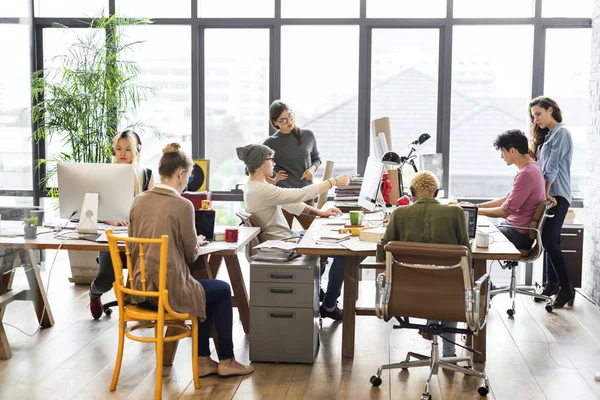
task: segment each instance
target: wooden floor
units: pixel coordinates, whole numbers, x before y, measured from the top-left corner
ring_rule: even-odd
[[[108,388],[114,365],[117,338],[116,315],[95,321],[89,317],[87,287],[71,285],[67,280],[69,273],[65,257],[60,253],[52,274],[49,296],[57,325],[29,336],[7,326],[13,355],[12,359],[0,362],[0,399],[149,399],[153,397],[154,383],[154,346],[126,341],[124,362],[118,388],[112,394]],[[373,317],[358,317],[356,323],[356,354],[353,360],[341,358],[341,324],[325,321],[321,334],[321,345],[316,362],[312,365],[277,364],[255,363],[256,373],[244,378],[228,378],[210,377],[201,379],[201,390],[194,390],[191,373],[189,340],[182,341],[173,367],[164,369],[163,399],[419,399],[428,373],[425,367],[401,372],[394,370],[383,375],[383,384],[375,389],[368,382],[379,364],[400,361],[408,350],[428,353],[428,343],[413,331],[392,330],[392,323],[385,323]],[[485,367],[491,382],[490,399],[600,399],[600,382],[594,382],[594,374],[600,371],[600,310],[579,295],[572,310],[558,310],[551,314],[547,313],[542,305],[527,299],[517,301],[517,311],[514,318],[508,318],[505,311],[509,304],[507,295],[494,299],[488,322],[488,361],[486,365],[476,365],[477,370]],[[442,370],[432,381],[433,399],[476,399],[480,380]],[[4,319],[31,334],[36,330],[35,314],[30,304],[16,302],[9,305]],[[237,318],[234,323],[234,340],[236,357],[243,362],[248,362],[248,341]],[[361,303],[373,302],[373,281],[361,283]],[[26,285],[23,272],[19,271],[15,286]],[[47,269],[43,273],[45,283],[49,273]],[[48,259],[52,260],[53,252],[48,252]]]

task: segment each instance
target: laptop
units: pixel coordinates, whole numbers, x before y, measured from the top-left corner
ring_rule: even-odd
[[[470,244],[472,244],[475,239],[476,234],[477,224],[478,211],[477,207],[465,206],[461,206],[464,212],[467,230],[468,235]]]

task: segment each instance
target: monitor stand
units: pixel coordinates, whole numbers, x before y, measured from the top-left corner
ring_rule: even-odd
[[[78,227],[76,229],[77,232],[83,234],[91,234],[98,235],[98,220],[97,216],[98,210],[98,201],[99,197],[98,193],[86,193],[84,199],[81,209],[79,223]]]

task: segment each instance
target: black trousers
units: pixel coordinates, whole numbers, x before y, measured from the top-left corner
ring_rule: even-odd
[[[93,299],[97,299],[101,297],[101,295],[111,290],[115,277],[113,266],[110,254],[110,252],[100,252],[98,257],[99,267],[98,274],[91,284],[90,291],[90,297]],[[124,252],[120,253],[123,267],[126,268],[126,256]]]
[[[546,218],[543,229],[542,236],[542,243],[545,249],[546,265],[546,278],[547,282],[551,282],[558,283],[561,288],[566,288],[570,287],[570,283],[567,272],[566,262],[560,246],[561,236],[561,230],[570,204],[564,197],[556,196],[557,205],[550,210],[550,213],[554,215],[552,218]]]

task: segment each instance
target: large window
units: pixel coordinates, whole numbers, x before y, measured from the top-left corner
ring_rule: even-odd
[[[532,17],[534,14],[534,0],[504,0],[501,4],[493,0],[454,0],[454,17],[459,18],[513,18]]]
[[[285,0],[281,1],[282,9],[281,13],[283,18],[357,18],[359,15],[359,0],[330,0],[326,1],[316,0]]]
[[[191,154],[191,35],[189,26],[150,26],[130,27],[124,30],[127,42],[141,42],[132,48],[128,58],[138,63],[140,74],[137,81],[138,85],[154,89],[156,93],[148,95],[146,100],[142,101],[136,113],[130,115],[130,122],[143,124],[139,130],[143,143],[143,150],[141,154],[141,163],[146,167],[153,169],[156,177],[158,172],[158,162],[162,154],[162,149],[166,143],[177,142],[181,144],[183,150]]]
[[[34,12],[36,17],[94,17],[108,14],[108,0],[36,0],[34,4],[35,5]]]
[[[205,139],[206,157],[211,160],[211,190],[228,190],[247,180],[242,162],[238,160],[235,150],[237,146],[253,143],[262,143],[269,133],[268,107],[269,103],[269,31],[265,29],[206,29],[205,34],[205,110],[204,115],[206,135]]]
[[[179,18],[190,17],[191,13],[191,6],[190,0],[171,0],[167,1],[161,0],[116,0],[117,11],[119,14],[131,17],[148,17],[171,18]]]
[[[358,95],[358,26],[283,26],[281,37],[281,97],[294,110],[297,126],[311,130],[315,134],[322,161],[331,160],[335,162],[335,173],[355,173],[357,161]],[[323,168],[316,174],[321,177]]]
[[[428,132],[432,137],[422,147],[422,152],[435,153],[436,149],[438,78],[439,29],[375,29],[372,34],[371,99],[371,119],[390,117],[393,150],[403,157],[409,152],[409,144],[418,138],[421,133]]]
[[[431,0],[409,1],[387,0],[367,0],[367,17],[372,18],[444,18],[446,15],[446,0]]]
[[[266,18],[274,16],[274,0],[254,0],[250,1],[246,0],[198,0],[198,12],[200,17],[209,18],[253,18],[262,17]]]
[[[591,29],[547,29],[546,37],[544,94],[554,99],[562,109],[563,121],[572,134],[574,143],[574,155],[571,169],[573,197],[583,197],[583,191],[586,173],[585,168],[587,140],[586,135],[589,124],[589,93]]]
[[[517,171],[514,166],[507,166],[500,157],[500,152],[493,147],[494,138],[500,133],[509,129],[527,130],[529,118],[527,108],[531,93],[531,79],[533,26],[459,26],[454,29],[453,44],[450,150],[450,196],[455,197],[500,197],[506,194]]]
[[[542,17],[573,17],[588,18],[592,15],[594,4],[594,0],[572,0],[568,1],[562,0],[542,0]]]
[[[0,54],[5,62],[0,62],[0,144],[0,189],[32,189],[32,165],[31,122],[29,109],[30,103],[30,83],[29,76],[30,70],[29,37],[30,27],[26,25],[0,24]]]

